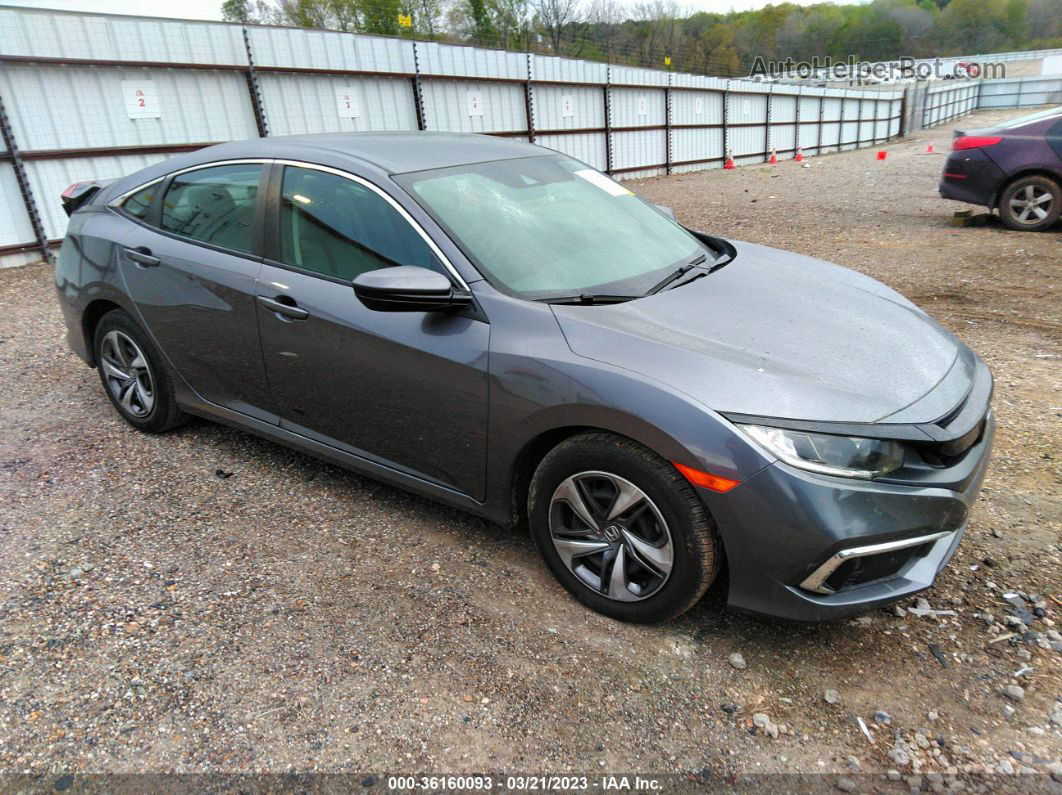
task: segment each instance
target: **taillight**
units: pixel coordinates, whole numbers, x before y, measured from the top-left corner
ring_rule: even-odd
[[[952,147],[952,151],[978,148],[990,146],[1000,143],[1003,139],[1003,136],[963,136],[953,140]]]

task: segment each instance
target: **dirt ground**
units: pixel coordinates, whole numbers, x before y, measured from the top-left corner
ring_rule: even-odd
[[[1062,764],[1062,601],[1059,596],[1062,514],[1062,395],[1060,391],[1062,227],[1042,235],[948,224],[958,205],[936,198],[943,155],[924,154],[928,140],[944,151],[952,131],[941,127],[889,146],[885,162],[866,150],[785,163],[625,183],[699,229],[834,260],[881,279],[927,309],[974,348],[995,371],[998,430],[995,459],[964,543],[926,599],[951,615],[918,617],[899,606],[827,626],[793,626],[727,612],[718,588],[680,620],[656,627],[622,625],[582,609],[550,578],[529,539],[237,431],[200,421],[163,437],[140,434],[118,421],[93,373],[67,350],[48,268],[39,265],[0,272],[0,766],[9,773],[327,771],[385,774],[471,771],[677,774],[679,781],[716,783],[764,772],[818,774],[800,782],[859,789],[1053,787]],[[777,737],[752,725],[755,713],[767,714]],[[963,120],[962,127],[1018,114],[1009,111]],[[727,661],[735,651],[744,656],[744,670]]]

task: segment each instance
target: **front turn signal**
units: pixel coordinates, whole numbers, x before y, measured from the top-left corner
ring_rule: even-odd
[[[740,481],[731,479],[721,476],[695,469],[673,461],[672,463],[686,479],[695,485],[700,486],[719,493],[724,493],[728,492],[740,484]]]

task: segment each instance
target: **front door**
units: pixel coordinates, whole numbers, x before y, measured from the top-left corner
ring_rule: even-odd
[[[350,282],[363,271],[398,265],[413,265],[444,270],[419,232],[375,188],[337,173],[285,165],[278,210],[275,260],[265,262],[257,283],[259,325],[268,380],[281,418],[281,426],[482,499],[485,491],[488,323],[468,316],[419,312],[380,313],[367,309],[355,296]]]

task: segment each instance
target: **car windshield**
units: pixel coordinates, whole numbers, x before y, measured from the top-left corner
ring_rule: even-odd
[[[624,187],[578,161],[557,154],[464,165],[401,175],[394,178],[429,212],[495,286],[520,297],[539,300],[591,294],[641,296],[674,270],[707,254],[710,260],[716,256],[681,226]]]

